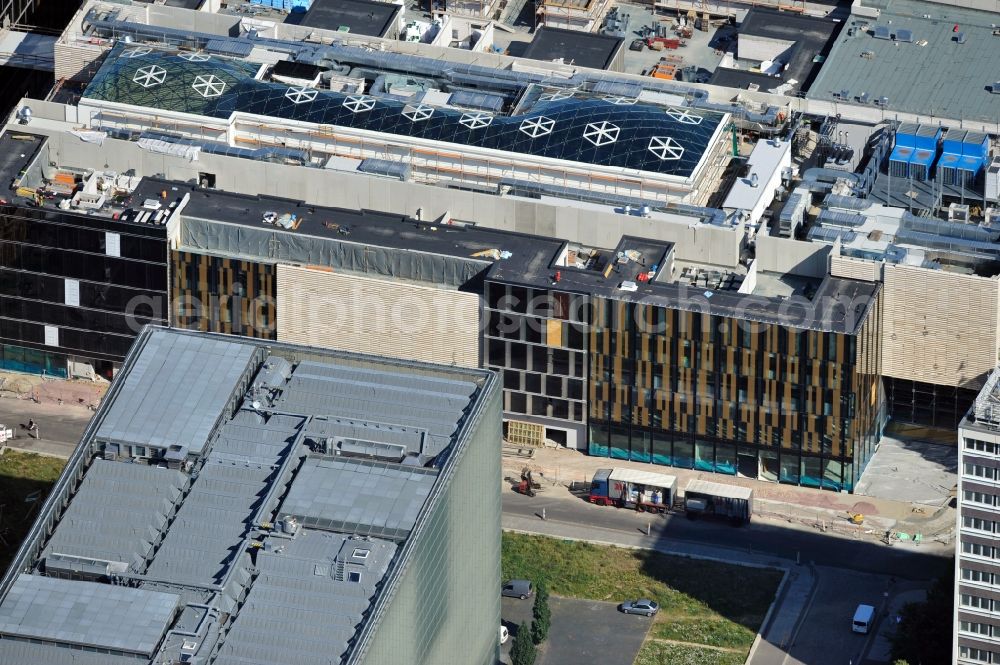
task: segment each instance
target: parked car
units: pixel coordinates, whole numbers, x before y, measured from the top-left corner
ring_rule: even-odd
[[[650,617],[654,616],[659,610],[659,605],[654,601],[647,599],[639,599],[637,600],[631,600],[623,602],[620,607],[621,611],[626,614],[641,614]]]
[[[499,643],[503,646],[509,638],[509,631],[507,627],[502,624],[499,628]]]
[[[532,595],[533,591],[532,583],[528,580],[518,579],[508,581],[502,588],[501,595],[503,596],[519,598],[523,600]]]

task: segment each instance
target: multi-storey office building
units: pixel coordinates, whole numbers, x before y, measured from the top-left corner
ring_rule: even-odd
[[[988,379],[958,430],[959,470],[956,552],[954,651],[955,662],[965,665],[1000,662],[1000,543],[1000,437],[1000,371],[995,371]]]
[[[495,375],[486,371],[410,362],[217,335],[149,328],[142,332],[0,585],[0,662],[61,664],[188,663],[310,665],[321,662],[360,665],[401,662],[423,665],[450,665],[461,652],[464,663],[494,665],[498,658],[500,549],[499,398]]]
[[[547,431],[565,429],[593,455],[649,462],[837,490],[852,490],[877,444],[886,418],[879,366],[880,285],[870,282],[827,277],[809,294],[767,295],[774,276],[748,275],[744,292],[711,286],[707,289],[674,278],[673,245],[625,237],[612,252],[589,251],[581,261],[567,257],[567,246],[548,261],[532,260],[533,271],[498,262],[487,276],[486,364],[504,373],[505,410],[510,419],[525,418],[545,425]]]
[[[109,177],[106,190],[87,192],[83,184],[84,171],[54,171],[46,174],[66,198],[74,197],[83,204],[73,210],[39,206],[35,191],[43,178],[42,169],[51,169],[46,138],[24,133],[7,132],[0,136],[2,202],[0,213],[0,367],[61,377],[79,373],[87,375],[92,369],[107,376],[123,360],[143,324],[166,322],[166,310],[159,305],[167,301],[166,226],[129,221],[111,212],[111,205],[100,214],[95,214],[110,197],[113,185]],[[91,185],[104,180],[91,170]],[[129,207],[123,200],[115,202],[119,212]]]

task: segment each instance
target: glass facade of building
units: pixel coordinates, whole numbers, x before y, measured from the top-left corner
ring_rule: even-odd
[[[122,361],[143,325],[167,323],[167,254],[165,229],[47,209],[1,206],[0,211],[0,338],[5,345],[0,363],[5,368],[64,376],[68,357],[83,359],[108,367]]]
[[[556,291],[541,290],[490,282],[486,289],[484,340],[484,366],[497,371],[503,377],[504,411],[512,414],[565,421],[583,429],[586,422],[586,394],[588,314],[585,296]]]
[[[391,662],[412,665],[495,665],[499,657],[501,546],[501,478],[497,471],[501,463],[499,440],[501,429],[500,394],[495,380],[489,380],[479,398],[478,412],[471,414],[464,425],[467,438],[442,472],[440,493],[430,496],[417,531],[410,536],[408,559],[396,585],[373,612],[381,613],[381,619],[361,640],[367,644],[363,654],[354,653],[346,665],[383,665]]]
[[[852,490],[878,441],[886,417],[879,365],[880,304],[877,300],[858,334],[819,332],[594,297],[589,342],[589,453],[595,455],[736,475],[833,490]]]

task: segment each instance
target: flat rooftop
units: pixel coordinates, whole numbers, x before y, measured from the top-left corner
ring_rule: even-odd
[[[994,33],[997,14],[948,5],[910,0],[865,0],[864,5],[882,10],[878,19],[851,15],[846,28],[839,36],[808,94],[809,98],[831,100],[844,91],[852,102],[865,92],[871,99],[888,98],[885,108],[940,117],[996,122],[1000,115],[1000,97],[991,93],[989,86],[996,81],[1000,66],[1000,40]],[[956,41],[959,34],[964,35],[965,43]],[[854,36],[847,36],[852,26],[856,31]]]
[[[0,593],[0,662],[55,665],[111,663],[206,661],[222,664],[312,665],[342,660],[398,561],[402,547],[425,514],[423,507],[444,489],[442,477],[455,447],[465,445],[463,426],[490,373],[443,367],[166,329],[144,329],[55,490],[66,498],[48,503],[28,540],[28,550],[15,564]],[[232,621],[225,631],[219,618],[225,613]],[[68,479],[83,475],[78,487]]]
[[[549,61],[562,59],[568,64],[597,69],[608,69],[625,44],[622,38],[573,30],[543,26],[536,33],[520,57],[531,59]],[[578,2],[568,6],[586,7],[588,2]]]
[[[611,270],[567,268],[556,263],[560,254],[551,255],[543,245],[526,261],[496,261],[487,275],[487,280],[522,286],[573,292],[637,303],[799,328],[844,333],[855,333],[864,322],[880,288],[879,284],[827,276],[815,289],[810,297],[794,294],[790,296],[745,294],[717,286],[694,286],[684,280],[673,281],[657,272],[658,276],[645,283],[635,278],[655,265],[660,272],[669,264],[674,245],[625,236],[613,251],[601,251],[605,261],[599,267],[612,263]],[[624,282],[633,282],[635,289],[622,289]],[[620,257],[630,255],[634,258],[615,264]],[[557,270],[560,274],[558,282],[554,279]]]
[[[746,89],[748,83],[758,83],[763,91],[793,80],[797,81],[791,87],[791,91],[808,90],[821,66],[816,57],[827,55],[842,24],[829,19],[766,8],[754,7],[749,10],[744,20],[740,25],[737,40],[737,58],[742,60],[745,56],[740,45],[742,40],[754,36],[795,43],[786,67],[779,79],[741,70],[719,69],[709,82],[714,84]],[[771,79],[767,85],[762,79]]]
[[[376,37],[381,37],[388,34],[402,7],[393,3],[370,0],[314,0],[309,10],[305,12],[291,12],[284,22],[322,29]]]

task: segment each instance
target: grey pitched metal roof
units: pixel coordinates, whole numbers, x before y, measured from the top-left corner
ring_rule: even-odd
[[[116,650],[151,656],[178,608],[179,599],[177,595],[98,583],[57,579],[33,575],[21,574],[0,606],[0,634],[12,636]]]
[[[267,663],[271,665],[335,665],[340,663],[396,551],[395,544],[375,539],[356,539],[336,534],[305,530],[294,540],[258,554],[257,566],[260,571],[214,665],[245,665],[249,663]],[[364,558],[352,556],[363,550]]]
[[[451,440],[477,387],[473,382],[377,370],[338,363],[319,363],[304,361],[296,367],[275,405],[288,412],[333,416],[427,430],[427,455],[434,456],[451,444]]]
[[[113,462],[97,459],[87,473],[73,500],[60,520],[43,553],[43,558],[55,553],[130,564],[135,572],[139,570],[157,535],[164,528],[167,517],[188,479],[182,472],[144,465]]]
[[[352,459],[330,459],[310,458],[303,464],[278,514],[295,516],[305,525],[328,530],[403,540],[409,533],[437,478],[437,473],[421,468]]]
[[[355,459],[309,458],[297,475],[298,461],[310,454],[305,437],[345,436],[415,448],[424,445],[440,452],[454,443],[454,436],[487,373],[462,369],[450,370],[331,352],[326,360],[301,361],[299,377],[273,379],[279,399],[265,406],[246,404],[232,414],[225,402],[267,352],[262,344],[158,329],[141,335],[102,411],[97,441],[110,439],[155,447],[158,439],[189,445],[191,465],[173,471],[137,463],[96,459],[84,468],[82,455],[91,448],[81,447],[70,471],[84,476],[62,513],[51,507],[43,518],[56,526],[40,557],[18,563],[42,569],[47,557],[65,554],[61,567],[96,576],[119,574],[139,587],[22,575],[0,603],[0,638],[0,663],[115,665],[138,656],[158,662],[179,653],[174,615],[191,602],[215,616],[213,627],[197,637],[199,659],[217,653],[220,665],[310,665],[342,662],[403,540],[408,536],[439,474],[435,469]],[[299,508],[305,525],[290,539],[261,524],[282,516],[280,503],[285,495],[288,511]],[[232,632],[221,633],[217,619],[227,615],[233,619]],[[300,359],[301,349],[286,346],[288,359]],[[197,394],[199,403],[191,408],[185,392]],[[83,650],[90,648],[119,651],[125,656]],[[281,354],[282,345],[270,345],[270,354]],[[162,388],[165,381],[177,384],[175,391]],[[213,387],[197,389],[200,381]]]
[[[99,427],[96,436],[99,440],[165,447],[171,444],[187,445],[192,453],[200,452],[240,377],[246,371],[255,351],[254,345],[197,336],[169,334],[165,331],[155,331],[147,340],[143,352],[139,355]]]
[[[221,461],[210,455],[176,517],[148,570],[149,577],[181,584],[220,584],[240,553],[238,550],[250,528],[249,522],[262,495],[269,486],[268,480],[274,470],[272,465],[265,466],[248,462],[242,464]]]
[[[131,655],[106,653],[99,653],[95,651],[86,651],[80,648],[53,643],[29,642],[18,639],[0,639],[0,663],[23,665],[43,664],[48,665],[136,665],[137,659]]]

